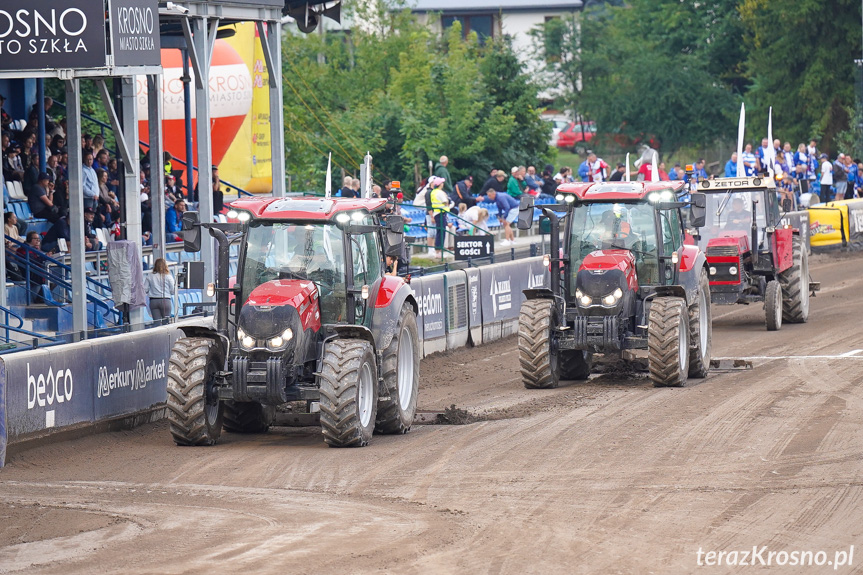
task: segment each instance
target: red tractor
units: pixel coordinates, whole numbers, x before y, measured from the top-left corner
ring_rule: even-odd
[[[253,198],[234,201],[231,216],[240,223],[200,223],[196,213],[185,212],[183,222],[186,251],[199,251],[204,228],[218,241],[216,285],[207,288],[217,298],[215,328],[182,327],[184,335],[172,347],[168,380],[168,411],[171,433],[177,445],[211,445],[218,440],[222,427],[235,432],[264,432],[273,424],[277,405],[305,406],[306,420],[319,418],[325,442],[334,447],[365,446],[375,432],[401,435],[411,428],[416,408],[419,378],[418,306],[410,286],[400,278],[385,274],[385,256],[399,255],[403,241],[403,219],[386,214],[386,199]],[[237,282],[229,285],[228,266],[231,243],[240,242]]]
[[[689,220],[698,225],[704,218],[704,195],[695,193],[690,203],[678,199],[685,191],[683,182],[628,182],[622,183],[565,184],[558,188],[557,204],[537,206],[551,224],[550,288],[524,290],[527,301],[522,304],[519,329],[519,354],[524,385],[529,388],[555,388],[561,379],[586,379],[590,373],[594,353],[632,359],[633,350],[647,350],[649,375],[655,386],[684,386],[689,377],[705,378],[710,366],[712,331],[707,259],[697,246],[684,243],[683,208],[690,207]],[[534,220],[534,198],[522,197],[518,227],[528,229]],[[562,250],[560,246],[561,219],[564,223]]]
[[[799,230],[783,224],[784,213],[793,210],[793,201],[790,197],[780,203],[774,181],[768,177],[744,177],[703,180],[698,183],[698,190],[707,196],[706,224],[699,229],[699,245],[706,251],[709,267],[712,302],[722,305],[764,303],[767,330],[779,330],[783,322],[805,323],[809,316],[809,298],[820,288],[820,284],[809,280],[808,251]]]

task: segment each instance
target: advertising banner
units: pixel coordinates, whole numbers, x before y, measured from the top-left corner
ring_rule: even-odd
[[[814,251],[841,248],[847,245],[848,235],[848,205],[828,204],[809,208],[810,230],[811,228],[810,245]]]
[[[6,383],[5,370],[2,362],[0,362],[0,468],[4,467],[7,441],[6,422],[6,412],[5,387]]]
[[[112,52],[115,66],[161,66],[158,0],[110,0],[109,16],[108,23],[110,29]]]
[[[462,271],[466,274],[467,282],[467,295],[468,323],[471,343],[475,346],[482,344],[482,309],[481,304],[482,296],[480,286],[480,273],[478,268],[469,268]]]
[[[863,201],[848,203],[849,211],[849,224],[850,236],[848,241],[850,249],[859,250],[863,250]]]
[[[68,0],[4,0],[0,5],[0,69],[5,71],[24,70],[100,68],[106,66],[106,55],[105,10],[103,0],[78,0],[72,3]]]
[[[421,327],[423,342],[423,351],[425,355],[446,349],[445,310],[444,305],[445,301],[444,280],[442,275],[433,275],[413,279],[411,285],[414,290],[419,310],[418,320]]]

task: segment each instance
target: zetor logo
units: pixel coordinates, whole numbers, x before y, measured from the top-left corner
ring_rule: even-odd
[[[27,363],[27,383],[28,409],[32,409],[37,406],[41,407],[50,406],[56,403],[60,404],[71,400],[73,393],[73,379],[71,371],[62,369],[55,371],[50,366],[47,376],[45,374],[33,375],[30,370],[30,364]]]
[[[157,363],[155,360],[148,366],[143,359],[139,359],[133,369],[123,370],[117,368],[110,373],[107,366],[100,367],[99,371],[97,391],[97,397],[108,397],[113,390],[127,387],[131,391],[143,389],[151,382],[165,377],[165,359]]]

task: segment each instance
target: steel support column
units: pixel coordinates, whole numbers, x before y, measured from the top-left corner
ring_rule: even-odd
[[[164,187],[164,166],[162,132],[163,105],[162,82],[162,75],[147,75],[148,99],[149,153],[151,176],[151,193],[153,246],[154,259],[165,257],[165,193],[160,193]]]
[[[131,161],[124,174],[125,186],[124,200],[126,204],[126,239],[137,244],[139,256],[142,252],[142,218],[140,192],[141,175],[138,130],[138,118],[136,100],[136,86],[134,77],[122,77],[121,82],[121,123],[122,133]],[[145,318],[142,307],[130,311],[130,324],[135,325],[143,324]],[[161,188],[157,188],[156,193],[162,192]],[[140,260],[134,264],[142,265]]]
[[[80,111],[81,107],[79,79],[65,80],[65,93],[67,120],[66,137],[68,144],[69,221],[71,244],[70,248],[71,256],[72,303],[73,329],[77,334],[82,334],[86,339],[87,323],[87,313],[84,232],[83,184],[82,179],[83,155],[80,143],[82,134]]]
[[[198,66],[193,68],[200,71],[201,76],[195,79],[195,124],[198,164],[198,192],[200,222],[213,222],[212,165],[211,128],[208,88],[210,65],[208,34],[208,23],[206,18],[192,20],[194,52],[197,56]],[[201,258],[204,263],[206,283],[214,282],[215,257],[214,240],[208,235],[204,235],[202,245]],[[213,300],[204,296],[204,300]]]
[[[269,49],[271,68],[268,72],[269,78],[270,135],[272,164],[272,175],[273,195],[278,198],[285,195],[286,176],[285,170],[284,132],[282,69],[282,28],[280,22],[267,22],[268,33],[266,39],[266,44]]]

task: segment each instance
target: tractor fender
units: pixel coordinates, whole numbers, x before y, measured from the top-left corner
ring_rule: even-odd
[[[382,283],[376,302],[371,324],[371,331],[374,338],[377,343],[376,347],[382,350],[387,348],[390,344],[394,335],[394,330],[398,323],[399,316],[405,303],[409,304],[415,315],[418,315],[419,307],[412,290],[409,285],[399,278],[391,278],[398,281],[397,284],[390,282],[394,288],[382,299],[382,295],[385,290],[386,281]]]
[[[792,229],[778,228],[773,232],[772,237],[774,252],[774,264],[776,273],[780,273],[790,268],[793,264],[793,238],[794,232]]]
[[[211,339],[218,342],[222,353],[222,357],[227,358],[230,348],[230,343],[229,339],[225,334],[221,334],[216,330],[212,328],[203,326],[178,326],[178,329],[182,332],[185,337],[194,338],[204,338]]]
[[[696,246],[683,246],[681,253],[680,265],[678,274],[680,286],[685,292],[679,296],[684,298],[689,306],[696,301],[700,284],[700,275],[703,270],[707,270],[708,266],[705,254]]]
[[[523,294],[527,300],[542,299],[552,299],[555,297],[551,289],[545,288],[535,288],[531,289],[527,289],[523,290]]]
[[[654,288],[654,294],[658,297],[671,296],[683,298],[687,303],[688,306],[694,298],[694,293],[690,296],[687,295],[687,288],[682,285],[661,285]]]

